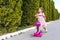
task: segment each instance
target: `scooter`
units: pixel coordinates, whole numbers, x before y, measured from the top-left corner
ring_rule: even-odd
[[[34,33],[33,36],[40,37],[42,37],[43,34],[41,29],[39,32],[39,26],[40,28],[41,24],[40,22],[36,22],[35,25],[37,29],[37,32]]]

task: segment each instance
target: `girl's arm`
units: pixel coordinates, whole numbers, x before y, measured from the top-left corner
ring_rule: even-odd
[[[46,17],[44,13],[43,12],[43,16],[46,21]]]
[[[45,21],[46,20],[46,16],[44,16]]]

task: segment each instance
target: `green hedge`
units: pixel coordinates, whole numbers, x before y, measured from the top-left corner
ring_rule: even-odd
[[[21,23],[22,10],[21,9],[22,4],[22,0],[1,0],[0,5],[0,28],[3,28],[1,29],[5,28],[6,30],[6,32],[11,32],[16,31],[18,27]],[[0,29],[0,31],[1,31],[1,30]],[[5,31],[5,30],[4,29],[4,31]]]
[[[57,9],[54,9],[53,21],[54,20],[59,19],[59,15]]]

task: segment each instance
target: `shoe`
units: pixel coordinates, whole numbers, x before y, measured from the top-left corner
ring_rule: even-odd
[[[46,29],[45,32],[46,33],[49,31]]]

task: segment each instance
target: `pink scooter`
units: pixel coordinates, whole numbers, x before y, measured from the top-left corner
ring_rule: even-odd
[[[33,36],[40,37],[42,37],[43,34],[41,29],[39,32],[39,26],[40,28],[41,24],[40,22],[36,22],[36,25],[35,23],[37,30],[38,31],[34,33]]]

